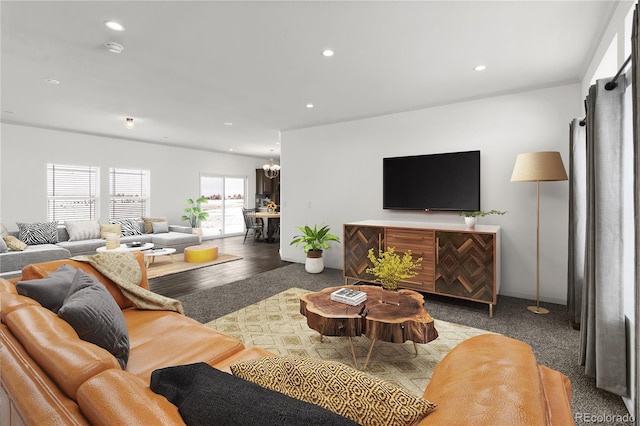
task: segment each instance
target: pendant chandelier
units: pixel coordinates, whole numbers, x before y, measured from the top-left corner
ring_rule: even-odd
[[[268,164],[263,165],[263,169],[266,177],[270,179],[272,179],[276,178],[279,174],[280,169],[280,165],[275,165],[272,158],[271,158]]]

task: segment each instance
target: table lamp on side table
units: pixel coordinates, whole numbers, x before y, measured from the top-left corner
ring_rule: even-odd
[[[536,285],[536,305],[527,307],[529,311],[539,314],[546,314],[550,311],[539,306],[539,229],[540,181],[562,181],[568,179],[562,160],[560,153],[554,151],[552,152],[536,152],[519,154],[516,159],[511,179],[512,182],[536,182]]]

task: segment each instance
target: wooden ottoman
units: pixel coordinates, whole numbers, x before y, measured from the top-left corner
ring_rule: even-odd
[[[200,245],[198,246],[194,246],[188,247],[184,249],[184,258],[185,262],[192,263],[198,263],[210,261],[214,260],[218,258],[218,246],[206,246]]]

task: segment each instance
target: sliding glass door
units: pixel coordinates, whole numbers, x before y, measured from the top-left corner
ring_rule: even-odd
[[[201,194],[209,201],[201,207],[210,214],[208,219],[202,222],[203,237],[219,237],[235,235],[241,235],[244,231],[244,222],[242,212],[244,206],[247,183],[247,179],[240,177],[229,177],[221,176],[201,175],[200,182]]]

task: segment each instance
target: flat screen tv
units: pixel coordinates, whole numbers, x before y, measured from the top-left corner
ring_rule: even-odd
[[[467,211],[480,210],[480,151],[462,152],[383,158],[383,209],[389,209],[456,211]]]

